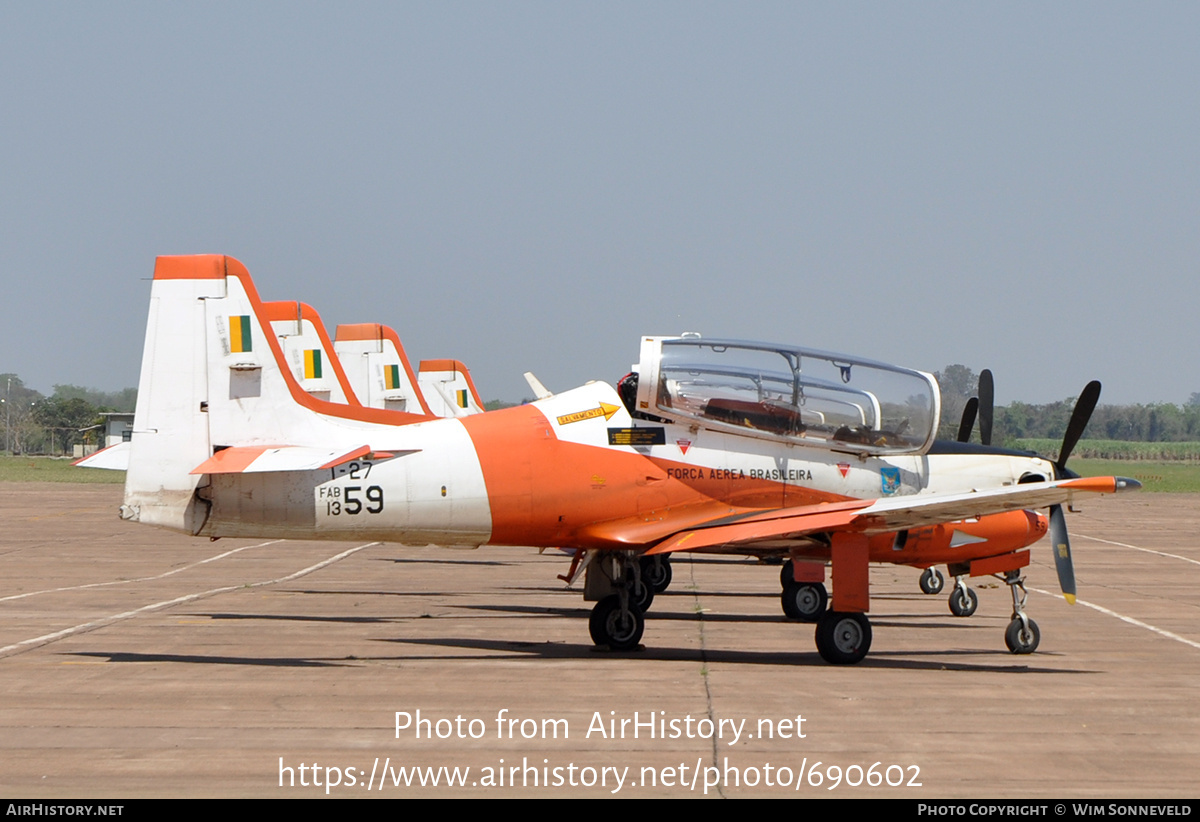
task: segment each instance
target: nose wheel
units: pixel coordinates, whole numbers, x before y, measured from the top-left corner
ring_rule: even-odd
[[[1040,641],[1040,632],[1037,623],[1027,617],[1023,620],[1015,619],[1011,622],[1006,630],[1005,641],[1008,648],[1013,654],[1032,654],[1038,646]]]
[[[1040,642],[1040,631],[1037,625],[1025,612],[1027,593],[1024,587],[1024,578],[1016,571],[1009,571],[1003,579],[1010,587],[1013,599],[1013,618],[1006,630],[1005,637],[1006,646],[1013,654],[1031,654],[1036,650]]]

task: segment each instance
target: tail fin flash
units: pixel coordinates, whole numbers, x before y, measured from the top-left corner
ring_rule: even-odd
[[[484,412],[483,404],[473,383],[468,368],[457,360],[422,360],[418,376],[419,383],[429,406],[436,415],[443,417],[460,417]]]
[[[398,336],[392,328],[376,323],[338,325],[334,347],[353,388],[363,403],[370,407],[433,414],[418,386],[418,382]]]
[[[284,356],[284,361],[306,392],[317,398],[358,407],[362,404],[335,352],[334,344],[330,340],[318,313],[308,304],[289,301],[264,303],[264,315],[279,340]]]

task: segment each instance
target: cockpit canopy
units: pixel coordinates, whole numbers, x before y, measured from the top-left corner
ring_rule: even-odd
[[[880,455],[924,452],[934,441],[940,409],[938,385],[930,374],[845,355],[760,342],[702,338],[695,334],[676,338],[646,337],[642,341],[635,412],[640,416],[649,415],[719,431],[826,448],[833,451]]]

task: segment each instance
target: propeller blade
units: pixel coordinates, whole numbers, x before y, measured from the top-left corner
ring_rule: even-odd
[[[986,446],[990,446],[992,441],[992,435],[994,411],[994,385],[992,372],[988,369],[984,369],[980,374],[978,379],[979,407],[979,419],[981,443]]]
[[[1055,505],[1050,508],[1049,516],[1049,526],[1052,549],[1054,553],[1054,558],[1061,589],[1066,600],[1069,604],[1074,604],[1076,599],[1076,587],[1065,516],[1061,505]]]
[[[967,400],[964,407],[957,439],[958,442],[969,442],[974,425],[979,403],[978,398],[972,397]]]
[[[1086,385],[1078,399],[1065,433],[1062,447],[1056,466],[1060,472],[1064,469],[1067,460],[1083,433],[1098,402],[1101,390],[1101,385],[1099,381],[1093,380]]]

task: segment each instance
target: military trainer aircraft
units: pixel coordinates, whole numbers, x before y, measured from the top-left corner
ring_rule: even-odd
[[[1074,581],[1062,507],[1080,495],[1136,489],[1137,481],[1113,477],[1078,478],[1064,464],[1091,411],[1080,403],[1057,463],[1031,454],[960,443],[935,443],[940,396],[932,375],[856,357],[775,344],[685,336],[641,338],[639,363],[617,386],[594,382],[517,407],[450,419],[336,402],[303,389],[289,366],[245,266],[228,256],[159,257],[154,276],[122,518],[205,537],[366,538],[406,543],[477,546],[487,544],[574,548],[576,570],[585,573],[584,598],[596,602],[588,625],[594,642],[622,651],[639,646],[654,587],[663,583],[663,558],[681,550],[786,557],[784,605],[815,621],[817,651],[830,663],[855,663],[866,657],[871,641],[868,563],[889,562],[922,568],[948,563],[957,573],[1001,575],[1012,589],[1014,614],[1005,641],[1018,654],[1037,648],[1039,629],[1026,613],[1022,570],[1029,562],[1028,547],[1050,531],[1062,588],[1073,599]],[[834,586],[831,600],[823,584],[830,563]],[[1028,509],[1049,508],[1049,518]]]

